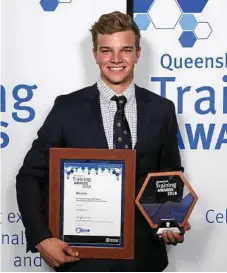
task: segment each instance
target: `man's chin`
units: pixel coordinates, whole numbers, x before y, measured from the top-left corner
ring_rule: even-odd
[[[111,84],[115,85],[119,85],[124,83],[128,81],[128,78],[108,78],[108,80]]]

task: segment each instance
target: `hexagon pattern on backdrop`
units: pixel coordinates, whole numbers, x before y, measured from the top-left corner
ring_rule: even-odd
[[[178,22],[182,14],[182,13],[178,5],[175,0],[155,0],[148,13],[156,29],[174,29]]]
[[[156,29],[174,29],[178,22],[183,32],[179,38],[179,41],[182,47],[187,48],[192,48],[195,44],[196,40],[208,39],[212,31],[213,31],[211,27],[208,22],[198,22],[194,14],[192,13],[201,13],[204,9],[209,0],[197,0],[193,1],[187,0],[134,0],[134,11],[135,15],[134,19],[140,30],[143,31],[147,30],[149,26],[150,20]],[[147,17],[147,13],[150,19]]]
[[[176,0],[178,3],[181,9],[184,13],[201,13],[206,5],[208,1],[209,0]]]
[[[212,32],[212,29],[209,23],[207,22],[198,22],[198,23],[195,28],[194,30],[195,36],[196,34],[197,39],[208,39]]]
[[[180,25],[182,29],[186,31],[186,30],[191,31],[189,30],[194,30],[195,27],[197,23],[197,21],[194,15],[192,14],[183,14],[179,22]]]
[[[58,0],[60,4],[61,3],[71,3],[73,1],[71,0]]]
[[[154,1],[155,0],[134,0],[133,3],[133,9],[134,13],[144,13],[148,12],[149,8],[150,8]]]
[[[40,4],[42,7],[44,11],[55,11],[59,3],[59,1],[57,0],[41,0],[40,3]]]
[[[135,23],[136,23],[140,30],[146,30],[148,27],[150,23],[151,22],[149,17],[147,13],[142,13],[144,14],[137,14],[134,19]]]
[[[133,10],[136,15],[134,19],[140,30],[144,31],[147,30],[151,21],[156,29],[174,29],[179,21],[179,23],[183,31],[179,39],[180,44],[184,47],[193,47],[197,39],[201,40],[204,39],[208,39],[212,31],[212,29],[208,22],[198,22],[193,14],[194,13],[201,13],[207,4],[208,0],[197,0],[193,1],[185,0],[133,0]],[[73,0],[40,0],[40,4],[44,11],[55,11],[58,5],[64,3],[71,3]],[[192,33],[190,32],[195,31]]]
[[[183,31],[183,32],[180,37],[179,40],[180,44],[181,42],[182,47],[186,48],[190,48],[193,47],[197,39],[193,31]]]

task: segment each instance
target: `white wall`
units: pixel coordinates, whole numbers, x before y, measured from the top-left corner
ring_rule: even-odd
[[[159,94],[160,94],[160,83],[151,81],[151,77],[176,77],[175,82],[167,82],[167,97],[175,103],[181,133],[186,149],[181,149],[182,163],[185,168],[185,175],[198,195],[199,199],[189,221],[193,229],[186,235],[184,244],[168,248],[170,264],[167,271],[227,271],[226,249],[227,227],[227,191],[226,174],[227,152],[227,83],[223,83],[223,76],[227,74],[227,28],[227,4],[226,0],[209,0],[202,13],[194,14],[198,22],[208,21],[213,30],[209,38],[205,40],[197,40],[193,48],[183,48],[178,40],[182,32],[181,27],[178,23],[175,29],[156,29],[152,23],[142,34],[142,41],[143,53],[135,74],[136,82]],[[222,57],[224,65],[222,68],[196,68],[195,65],[191,68],[174,69],[171,71],[161,66],[161,58],[164,54],[168,54],[177,59],[191,57],[194,63],[196,57],[211,57],[215,58]],[[210,134],[211,138],[203,148],[200,138],[195,149],[190,145],[185,126],[191,126],[194,138],[196,127],[201,123],[204,127],[206,137],[210,126],[214,125],[213,135]],[[214,103],[211,97],[209,101],[201,103],[202,110],[208,109],[214,104],[216,113],[199,114],[195,110],[195,104],[199,99],[211,96],[208,91],[197,93],[196,89],[207,85],[214,89]],[[168,22],[172,10],[167,10],[168,3],[176,0],[159,0],[157,5],[166,5],[164,13],[157,11],[154,17],[160,24],[161,17],[164,22]],[[186,93],[183,98],[183,113],[178,112],[178,87],[186,87],[191,85],[191,91]],[[221,147],[216,147],[217,142],[222,143]],[[225,113],[223,113],[223,105],[225,105]],[[208,212],[208,221],[215,223],[209,223],[206,218]],[[191,1],[192,5],[198,1]],[[222,129],[222,137],[220,133]]]
[[[1,200],[2,206],[1,210],[2,214],[2,234],[10,235],[10,244],[6,244],[6,236],[3,243],[1,237],[2,251],[2,271],[46,271],[50,269],[46,266],[40,267],[41,261],[37,255],[25,254],[25,240],[22,236],[23,226],[17,215],[18,211],[15,188],[15,177],[21,165],[22,161],[38,130],[52,106],[55,98],[60,94],[69,93],[88,85],[94,84],[99,74],[92,56],[92,43],[89,29],[101,14],[118,10],[126,13],[126,1],[120,0],[111,1],[95,0],[73,0],[69,3],[60,3],[54,12],[45,12],[40,5],[38,0],[2,0],[2,84],[6,91],[6,111],[2,113],[2,120],[8,124],[7,128],[1,127],[1,131],[8,135],[9,143],[6,147],[1,149],[2,160],[1,164],[2,170],[1,175],[2,181]],[[14,106],[15,100],[12,94],[13,89],[20,84],[34,86],[32,99],[24,104],[35,110],[35,117],[29,122],[24,123],[15,121],[12,117],[12,112],[15,112]],[[29,116],[28,111],[16,111],[21,119]],[[25,90],[20,90],[19,96],[26,96]],[[28,256],[32,257],[31,261],[23,259]]]

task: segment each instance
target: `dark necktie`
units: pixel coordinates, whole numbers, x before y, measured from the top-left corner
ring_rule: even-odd
[[[124,96],[113,96],[111,100],[112,100],[116,101],[117,105],[117,110],[114,119],[113,138],[113,148],[116,149],[132,149],[132,141],[130,129],[124,112],[124,107],[127,101],[126,97]]]

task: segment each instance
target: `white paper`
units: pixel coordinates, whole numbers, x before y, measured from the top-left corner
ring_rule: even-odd
[[[85,170],[74,165],[65,164],[64,181],[64,200],[63,233],[65,235],[94,236],[115,236],[120,237],[121,231],[121,216],[122,210],[121,206],[122,196],[122,164],[105,164],[105,166],[99,163],[99,167],[93,168],[89,171],[87,167]],[[73,173],[68,174],[72,169]],[[89,162],[85,164],[89,166]],[[90,166],[95,166],[94,164]]]

